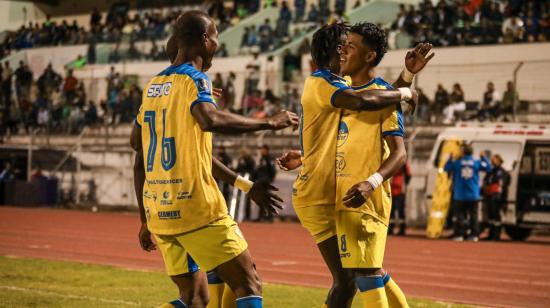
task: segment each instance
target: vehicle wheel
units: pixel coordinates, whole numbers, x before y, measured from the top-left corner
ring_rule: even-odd
[[[515,226],[506,226],[505,229],[506,234],[513,240],[516,241],[523,241],[525,240],[531,235],[532,229],[519,227]]]

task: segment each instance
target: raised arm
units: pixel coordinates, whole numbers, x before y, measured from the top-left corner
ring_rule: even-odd
[[[272,117],[265,119],[255,119],[242,116],[229,112],[216,109],[215,105],[208,103],[202,103],[192,107],[192,114],[200,126],[202,130],[212,132],[226,134],[237,134],[262,130],[277,130],[292,126],[298,125],[299,119],[297,115],[291,112],[283,111]]]
[[[243,178],[230,169],[217,159],[213,157],[212,162],[212,172],[214,177],[243,191],[248,194],[251,199],[264,211],[276,215],[278,214],[278,210],[282,209],[281,202],[284,202],[277,194],[273,193],[279,189],[271,185],[263,185],[252,182]]]
[[[434,53],[429,54],[433,46],[429,43],[419,43],[414,49],[407,52],[405,59],[405,67],[403,71],[398,78],[393,84],[394,88],[406,87],[410,87],[412,84],[414,76],[420,72],[434,56],[436,54]]]

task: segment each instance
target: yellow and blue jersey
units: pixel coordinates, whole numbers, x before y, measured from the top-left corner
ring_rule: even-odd
[[[302,110],[300,125],[300,140],[302,155],[302,167],[293,187],[293,206],[300,207],[328,204],[334,204],[335,198],[335,170],[334,163],[336,158],[335,154],[336,140],[338,133],[338,125],[340,117],[340,109],[333,106],[334,97],[339,92],[350,88],[348,81],[332,73],[328,70],[317,70],[306,79],[301,100]]]
[[[336,148],[336,206],[337,210],[365,212],[387,225],[389,221],[391,206],[391,189],[389,180],[385,181],[362,206],[356,209],[348,208],[343,204],[342,200],[348,190],[354,185],[365,180],[379,169],[382,163],[389,155],[389,148],[384,137],[390,135],[404,137],[404,126],[403,117],[399,104],[377,111],[357,111],[343,110],[339,126]],[[357,87],[351,87],[356,91],[365,91],[377,89],[392,89],[393,87],[382,79],[377,77],[365,85]]]
[[[152,79],[144,88],[141,108],[135,122],[141,130],[146,176],[144,187],[143,200],[150,231],[156,234],[169,235],[178,234],[199,228],[226,215],[227,209],[224,198],[218,188],[212,174],[212,133],[203,131],[190,112],[195,105],[203,103],[215,104],[212,94],[212,87],[208,76],[188,63],[177,66],[170,66]]]

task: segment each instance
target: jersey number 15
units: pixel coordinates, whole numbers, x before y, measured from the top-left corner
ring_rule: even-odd
[[[166,137],[166,127],[165,123],[166,117],[166,109],[162,109],[162,121],[163,127],[162,131],[161,164],[164,170],[168,171],[174,167],[176,160],[176,156],[175,137]],[[144,116],[144,122],[148,124],[149,128],[150,142],[147,154],[147,163],[146,168],[147,172],[153,171],[155,156],[157,145],[156,122],[156,111],[145,111]]]

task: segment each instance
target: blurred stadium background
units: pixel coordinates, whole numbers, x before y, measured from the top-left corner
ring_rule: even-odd
[[[254,117],[268,117],[283,108],[300,113],[300,98],[303,82],[312,70],[309,44],[313,33],[321,24],[342,20],[350,22],[372,21],[386,29],[390,50],[378,68],[379,75],[389,81],[395,80],[402,71],[406,49],[426,40],[434,45],[436,56],[416,78],[414,86],[422,92],[417,115],[406,119],[407,143],[412,179],[406,189],[407,226],[419,229],[428,224],[439,145],[448,137],[480,142],[475,151],[487,150],[504,155],[510,150],[505,168],[512,175],[510,200],[509,235],[516,239],[526,239],[533,227],[543,239],[550,225],[550,44],[550,0],[333,0],[247,1],[243,0],[177,1],[172,0],[96,1],[43,0],[39,1],[0,1],[0,164],[0,204],[15,206],[44,206],[98,210],[137,210],[132,171],[133,153],[128,144],[132,122],[141,102],[141,91],[147,80],[169,65],[164,48],[175,18],[182,12],[193,9],[206,10],[217,21],[222,46],[209,73],[215,87],[225,91],[218,104],[223,108]],[[241,136],[216,136],[214,152],[236,171],[253,176],[272,172],[261,161],[270,162],[286,150],[298,148],[297,132],[285,130],[276,133],[266,132]],[[286,202],[281,218],[293,220],[295,216],[290,204],[291,186],[296,174],[277,171],[274,180]],[[246,199],[221,185],[238,220],[252,220],[260,218],[253,208],[248,212]],[[262,145],[269,145],[269,154],[259,152]]]

